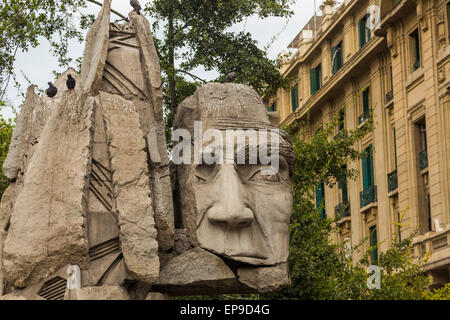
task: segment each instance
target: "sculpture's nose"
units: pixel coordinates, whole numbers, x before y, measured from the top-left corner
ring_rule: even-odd
[[[212,207],[208,211],[208,219],[211,223],[227,229],[237,229],[249,226],[254,221],[254,213],[245,202],[244,198],[244,189],[241,181],[235,170],[234,166],[226,164],[221,166],[221,169],[218,175],[217,187],[221,188],[221,191],[224,196]]]

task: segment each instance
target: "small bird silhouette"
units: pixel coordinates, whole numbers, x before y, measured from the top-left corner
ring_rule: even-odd
[[[228,83],[233,82],[237,79],[238,75],[238,73],[236,72],[230,72],[226,77],[225,81],[223,82]]]
[[[71,76],[73,75],[69,74],[67,79],[66,84],[69,90],[74,90],[76,85],[76,80]]]
[[[56,87],[50,82],[48,82],[49,87],[46,91],[47,96],[51,98],[52,98],[56,95],[58,91]]]
[[[130,4],[133,8],[135,12],[139,15],[140,15],[140,13],[141,7],[139,2],[137,1],[139,0],[130,0]]]

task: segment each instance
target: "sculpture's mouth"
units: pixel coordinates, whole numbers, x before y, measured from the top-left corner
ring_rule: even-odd
[[[236,254],[226,255],[232,258],[251,258],[260,259],[264,260],[269,258],[268,257],[267,255],[263,255],[258,253],[240,253]]]

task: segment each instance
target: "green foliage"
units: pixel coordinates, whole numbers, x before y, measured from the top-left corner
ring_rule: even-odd
[[[264,299],[332,299],[345,300],[440,299],[448,299],[450,291],[449,286],[436,291],[429,291],[430,280],[422,270],[428,258],[416,259],[411,258],[411,246],[414,233],[402,241],[395,240],[390,248],[379,254],[378,263],[381,274],[381,289],[368,289],[367,282],[369,275],[366,268],[370,265],[369,253],[373,248],[368,247],[368,238],[364,239],[357,245],[351,248],[351,252],[361,254],[362,258],[354,263],[351,258],[345,258],[344,249],[331,241],[334,232],[338,232],[338,219],[322,219],[314,201],[315,190],[318,183],[322,181],[331,188],[343,177],[354,179],[358,177],[358,171],[346,169],[345,165],[358,160],[364,155],[355,148],[356,143],[373,129],[373,118],[366,121],[362,127],[348,131],[344,129],[336,137],[334,134],[338,126],[338,116],[316,133],[309,139],[305,132],[299,132],[299,128],[310,128],[308,120],[287,129],[291,134],[296,155],[296,164],[293,177],[294,205],[292,216],[290,252],[289,263],[292,281],[292,285],[281,292],[260,296]]]
[[[266,18],[270,16],[281,17],[286,17],[292,14],[288,7],[295,0],[187,0],[156,0],[146,5],[144,11],[154,18],[153,29],[156,34],[163,34],[162,39],[155,39],[162,68],[167,80],[166,84],[169,103],[169,109],[174,112],[179,102],[177,91],[177,80],[187,76],[196,80],[201,80],[191,72],[199,66],[207,71],[215,70],[220,73],[219,81],[232,71],[238,71],[237,82],[248,84],[257,90],[261,94],[273,95],[279,87],[288,87],[288,83],[281,75],[279,71],[280,64],[278,60],[269,59],[265,50],[259,49],[249,33],[242,32],[236,33],[229,31],[230,27],[243,21],[247,18],[255,15],[261,18]]]
[[[9,183],[7,179],[1,171],[1,169],[8,153],[10,143],[14,127],[14,120],[10,119],[6,120],[0,114],[0,200]]]
[[[70,39],[76,39],[81,42],[83,39],[82,29],[86,29],[92,21],[92,17],[80,14],[80,20],[78,25],[74,25],[76,21],[75,17],[86,4],[84,0],[61,0],[57,1],[53,0],[44,1],[30,0],[10,0],[1,2],[0,8],[0,101],[2,100],[11,76],[16,55],[18,51],[26,52],[31,48],[37,47],[43,39],[48,40],[51,46],[51,53],[58,58],[59,65],[64,67],[73,62],[68,56],[68,45]]]

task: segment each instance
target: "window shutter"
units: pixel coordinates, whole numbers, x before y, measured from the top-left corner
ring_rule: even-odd
[[[375,265],[379,264],[378,263],[378,248],[376,247],[378,243],[377,242],[377,230],[376,226],[369,228],[370,232],[370,246],[375,248],[372,249],[372,259],[371,263]]]
[[[325,218],[326,218],[325,208],[325,204],[324,183],[322,182],[320,183],[319,183],[316,189],[316,205],[317,209],[320,209],[320,217],[324,219]]]
[[[361,49],[364,45],[366,41],[365,38],[365,31],[366,27],[365,24],[365,20],[364,18],[359,21],[358,30],[359,28],[359,48]]]
[[[369,115],[370,113],[370,108],[369,101],[370,91],[368,87],[363,93],[363,110],[364,116]]]
[[[299,103],[298,92],[298,85],[297,85],[291,89],[291,97],[292,111],[295,111],[298,107]]]
[[[368,156],[366,153],[362,158],[362,162],[363,180],[363,187],[364,191],[369,185],[369,181],[368,175],[369,177],[368,168],[368,164],[367,166],[368,160]],[[366,151],[367,153],[367,150]]]
[[[338,62],[338,58],[336,52],[338,48],[337,46],[331,48],[331,56],[332,70],[332,74],[335,74],[337,72],[338,68],[337,64]]]
[[[371,39],[371,31],[369,27],[368,26],[367,22],[370,21],[370,14],[367,14],[365,20],[365,27],[367,35],[366,40],[367,38],[366,43]]]
[[[369,185],[372,186],[374,185],[374,177],[373,154],[373,149],[371,144],[368,149],[369,159],[368,163],[369,167],[368,169],[369,173]]]
[[[317,80],[315,69],[311,69],[310,72],[310,78],[311,94],[312,96],[317,90],[316,85],[317,81],[316,78]]]

